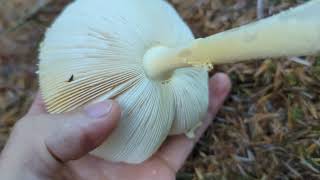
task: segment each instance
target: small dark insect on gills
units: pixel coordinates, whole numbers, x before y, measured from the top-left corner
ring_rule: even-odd
[[[72,82],[74,79],[74,75],[71,75],[71,76],[68,80],[67,82]]]

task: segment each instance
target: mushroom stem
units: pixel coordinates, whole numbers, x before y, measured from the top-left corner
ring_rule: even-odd
[[[281,13],[277,15],[237,28],[204,38],[197,39],[184,47],[173,49],[161,47],[154,47],[145,58],[145,68],[148,75],[154,79],[160,79],[167,78],[175,69],[189,66],[193,66],[211,64],[219,64],[234,63],[242,61],[263,58],[273,58],[287,56],[298,56],[315,54],[320,52],[320,0],[314,0],[300,6]]]

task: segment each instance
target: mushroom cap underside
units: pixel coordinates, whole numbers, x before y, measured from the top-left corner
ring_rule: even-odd
[[[201,68],[184,68],[176,70],[168,81],[157,81],[149,79],[145,74],[142,64],[142,59],[146,51],[155,46],[179,47],[194,39],[192,33],[176,12],[165,0],[112,0],[108,1],[102,0],[77,0],[68,6],[47,31],[45,38],[40,47],[39,66],[40,89],[48,111],[52,113],[61,113],[71,111],[87,104],[102,101],[106,99],[115,99],[120,105],[122,109],[122,116],[118,126],[105,143],[96,149],[93,153],[108,160],[132,163],[139,163],[151,156],[159,147],[168,135],[184,133],[191,129],[201,120],[207,109],[208,99],[208,76],[206,70]]]

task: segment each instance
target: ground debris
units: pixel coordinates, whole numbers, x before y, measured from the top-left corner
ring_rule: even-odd
[[[37,13],[39,10],[41,8],[48,4],[51,0],[2,0],[0,3],[0,34],[6,31],[8,31],[12,30],[21,24],[25,23],[25,21],[33,15]]]

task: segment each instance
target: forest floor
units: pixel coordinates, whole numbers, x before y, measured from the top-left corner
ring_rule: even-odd
[[[233,84],[233,89],[226,103],[208,130],[197,145],[184,167],[178,174],[177,179],[189,180],[198,179],[280,179],[320,179],[320,57],[294,57],[296,58],[268,59],[262,59],[258,62],[216,66],[213,72],[225,72],[231,77]],[[37,74],[38,46],[46,29],[70,0],[0,0],[0,150],[4,145],[11,128],[27,111],[38,88]],[[306,0],[265,0],[264,8],[257,11],[257,0],[170,0],[180,14],[190,26],[197,37],[202,37],[213,34],[257,20],[257,15],[266,17],[304,2]]]

